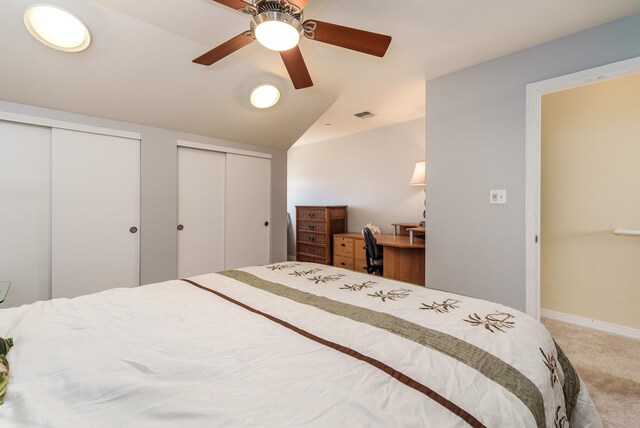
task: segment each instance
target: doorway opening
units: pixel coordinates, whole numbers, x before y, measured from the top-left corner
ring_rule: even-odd
[[[640,156],[640,142],[634,129],[634,120],[629,118],[630,106],[638,106],[637,98],[625,101],[624,84],[640,85],[640,57],[528,85],[527,91],[527,312],[538,320],[541,314],[590,327],[635,337],[640,333],[637,317],[625,313],[624,300],[633,299],[633,279],[637,264],[626,260],[640,250],[640,237],[628,233],[640,230],[640,200],[640,189],[631,175],[638,168],[633,166],[634,156]],[[626,156],[621,150],[632,150]]]

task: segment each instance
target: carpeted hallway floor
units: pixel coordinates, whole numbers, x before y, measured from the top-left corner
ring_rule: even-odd
[[[573,364],[576,370],[585,383],[603,422],[604,428],[623,428],[640,427],[640,341],[625,337],[606,333],[553,320],[543,318],[542,321]]]

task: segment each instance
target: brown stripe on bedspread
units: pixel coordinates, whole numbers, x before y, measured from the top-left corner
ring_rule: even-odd
[[[367,363],[380,370],[404,384],[422,393],[447,409],[475,428],[486,428],[483,424],[470,414],[450,401],[440,395],[428,387],[399,371],[380,361],[339,344],[329,341],[299,328],[285,321],[251,307],[224,294],[201,285],[189,279],[183,279],[181,280],[203,290],[211,293],[249,311],[262,316],[307,338],[347,355]]]

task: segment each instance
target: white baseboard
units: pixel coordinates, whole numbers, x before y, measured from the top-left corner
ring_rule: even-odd
[[[624,336],[636,339],[640,339],[640,330],[628,327],[612,324],[591,319],[544,309],[541,309],[541,316],[550,319],[568,323],[605,332]]]
[[[297,261],[297,259],[295,255],[287,255],[287,260],[290,261]]]

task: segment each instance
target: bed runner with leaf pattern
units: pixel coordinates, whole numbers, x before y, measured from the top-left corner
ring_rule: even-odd
[[[539,389],[532,381],[512,366],[494,355],[470,343],[445,333],[422,326],[391,314],[370,309],[331,299],[261,278],[251,273],[240,270],[230,270],[220,274],[259,289],[302,304],[309,305],[329,313],[374,326],[449,356],[476,370],[514,394],[531,411],[538,427],[544,427],[546,418],[543,399]],[[472,325],[484,326],[489,332],[500,331],[513,327],[512,315],[498,311],[483,318],[476,314],[471,314],[465,321]],[[572,390],[564,392],[572,396],[566,400],[568,415],[578,393],[579,381],[572,368],[565,365],[564,355],[559,355],[566,378],[565,384]],[[408,288],[383,292],[368,293],[367,296],[380,298],[382,302],[405,298],[412,292]],[[295,277],[304,277],[314,273],[313,278],[307,278],[315,284],[323,284],[340,279],[345,275],[322,276],[317,271],[309,272],[296,272],[289,274]],[[458,301],[453,300],[431,305],[423,304],[422,309],[431,309],[440,313],[457,308]],[[339,289],[354,291],[370,288],[373,283],[368,282],[361,284],[345,285]],[[470,415],[462,418],[474,426],[483,426]],[[291,268],[296,264],[288,265],[283,264],[278,267]],[[210,289],[188,281],[193,284],[209,291]]]
[[[430,398],[459,417],[466,422],[473,428],[487,428],[482,423],[469,413],[437,393],[430,388],[403,373],[384,363],[340,344],[326,340],[320,337],[308,332],[274,316],[258,310],[224,294],[188,279],[182,279],[186,282],[205,291],[209,292],[249,311],[260,315],[297,333],[320,344],[324,345],[351,357],[365,362],[378,369],[386,373],[390,376]],[[224,273],[239,272],[240,271],[229,271]]]

